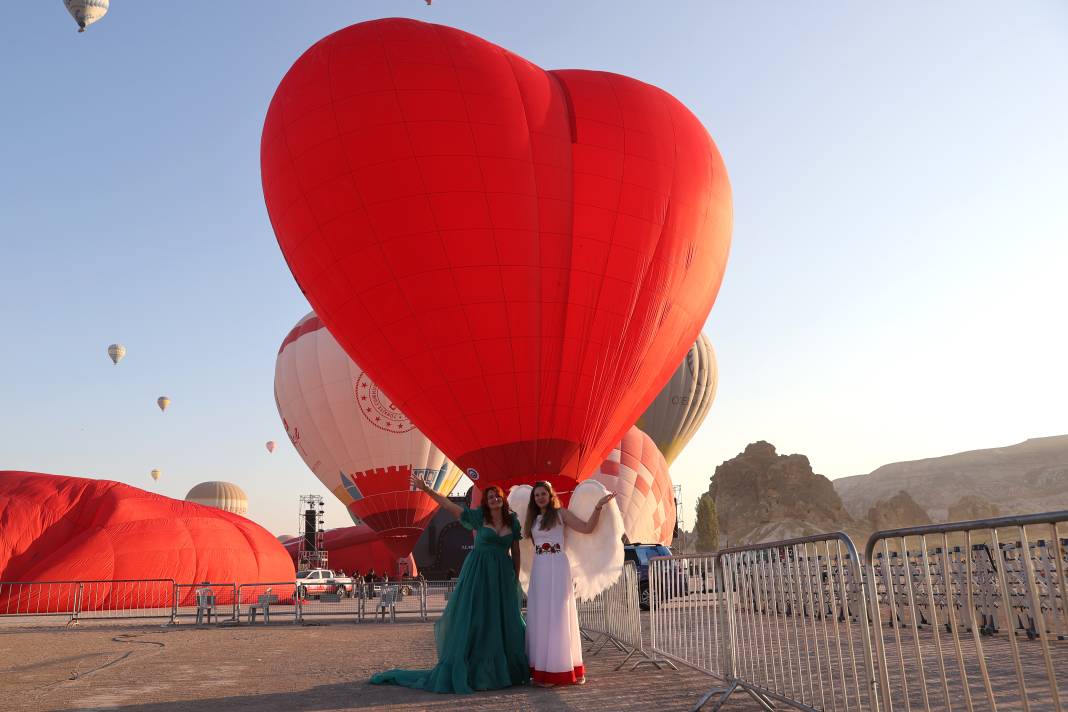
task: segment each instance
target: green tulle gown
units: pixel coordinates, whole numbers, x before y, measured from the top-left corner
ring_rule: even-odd
[[[512,531],[503,537],[483,524],[481,511],[465,508],[460,518],[462,526],[477,532],[473,549],[466,559],[442,617],[434,624],[438,664],[431,670],[390,670],[375,674],[369,681],[373,684],[391,684],[443,693],[469,693],[523,684],[529,681],[529,666],[525,648],[525,624],[521,614],[517,583],[509,550],[513,542],[522,537],[517,516],[512,515]]]

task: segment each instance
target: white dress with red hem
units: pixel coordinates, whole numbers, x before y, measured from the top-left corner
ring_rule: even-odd
[[[527,604],[527,630],[526,646],[533,681],[557,684],[573,684],[585,675],[584,669],[575,595],[570,562],[565,546],[565,528],[561,520],[550,530],[540,530],[541,514],[535,520],[532,533],[534,553],[532,557]]]

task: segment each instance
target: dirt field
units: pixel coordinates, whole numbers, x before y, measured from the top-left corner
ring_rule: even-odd
[[[629,664],[618,672],[612,670],[623,659],[620,653],[607,650],[587,659],[589,681],[585,686],[551,689],[524,687],[467,696],[442,695],[366,684],[371,673],[390,667],[420,668],[434,665],[432,624],[417,622],[345,624],[296,626],[292,625],[220,627],[82,624],[74,628],[0,629],[0,708],[13,712],[45,710],[115,710],[144,712],[317,710],[576,710],[664,712],[690,709],[714,681],[701,673],[643,665],[632,672]],[[741,695],[728,707],[739,712],[758,709]]]

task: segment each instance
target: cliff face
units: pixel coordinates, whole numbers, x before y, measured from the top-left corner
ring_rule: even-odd
[[[773,445],[764,441],[749,444],[744,452],[718,466],[712,480],[709,492],[715,501],[719,521],[721,545],[729,546],[777,540],[856,527],[856,523],[845,509],[830,480],[812,471],[808,458],[803,455],[778,455]]]
[[[888,500],[900,491],[905,491],[924,508],[933,521],[946,521],[959,518],[950,514],[950,509],[967,495],[973,495],[991,504],[1003,515],[1068,509],[1068,435],[1033,439],[1008,447],[972,451],[941,457],[885,465],[868,474],[834,480],[834,488],[853,517],[863,517],[878,502]]]

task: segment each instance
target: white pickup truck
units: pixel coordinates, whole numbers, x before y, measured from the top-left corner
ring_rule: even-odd
[[[351,577],[343,576],[328,569],[314,569],[312,570],[298,572],[296,580],[298,596],[302,598],[315,597],[325,594],[336,594],[342,597],[348,597],[353,595],[356,584]]]

